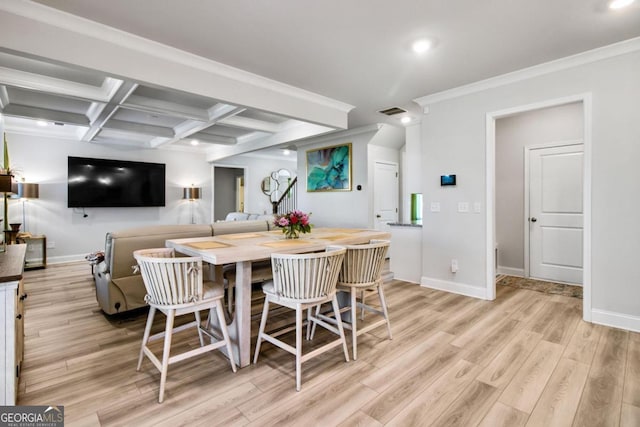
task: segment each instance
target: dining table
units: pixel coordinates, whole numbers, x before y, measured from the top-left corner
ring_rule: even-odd
[[[325,250],[329,246],[338,245],[365,244],[372,240],[391,238],[390,232],[370,229],[318,227],[296,239],[286,239],[281,229],[259,232],[250,232],[206,237],[175,239],[167,240],[165,245],[185,255],[202,257],[203,261],[213,266],[213,279],[222,283],[222,266],[230,264],[236,264],[234,310],[227,325],[234,349],[234,357],[238,366],[243,367],[250,365],[251,331],[251,320],[252,262],[270,259],[273,253],[305,253]]]

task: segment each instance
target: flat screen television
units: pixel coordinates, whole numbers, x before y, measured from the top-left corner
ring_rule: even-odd
[[[68,156],[68,207],[80,208],[95,207],[134,207],[165,206],[165,164],[78,157]]]

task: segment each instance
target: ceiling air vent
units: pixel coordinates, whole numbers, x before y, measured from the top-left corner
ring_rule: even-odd
[[[403,113],[406,113],[407,111],[399,107],[391,107],[383,110],[379,110],[379,112],[388,116],[391,116]]]

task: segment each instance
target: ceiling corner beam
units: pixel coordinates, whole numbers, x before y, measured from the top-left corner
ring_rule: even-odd
[[[94,116],[90,118],[92,120],[89,128],[82,137],[81,140],[88,142],[93,140],[103,127],[108,120],[113,116],[120,106],[135,90],[138,86],[138,84],[131,82],[122,82],[112,94],[107,103],[101,104],[93,104],[90,113]]]
[[[175,134],[174,138],[163,141],[152,141],[152,147],[157,148],[163,145],[170,144],[191,136],[196,133],[201,131],[214,125],[221,120],[238,114],[245,110],[244,108],[228,104],[218,103],[206,111],[210,119],[205,122],[190,120],[181,123],[174,128]]]

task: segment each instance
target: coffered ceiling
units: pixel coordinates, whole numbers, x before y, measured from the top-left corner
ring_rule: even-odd
[[[72,138],[88,142],[156,148],[163,147],[187,147],[191,150],[203,150],[218,145],[235,145],[276,135],[304,122],[276,114],[231,104],[194,94],[147,85],[124,79],[111,77],[103,73],[62,65],[0,51],[0,106],[5,119],[5,127],[10,131]]]

